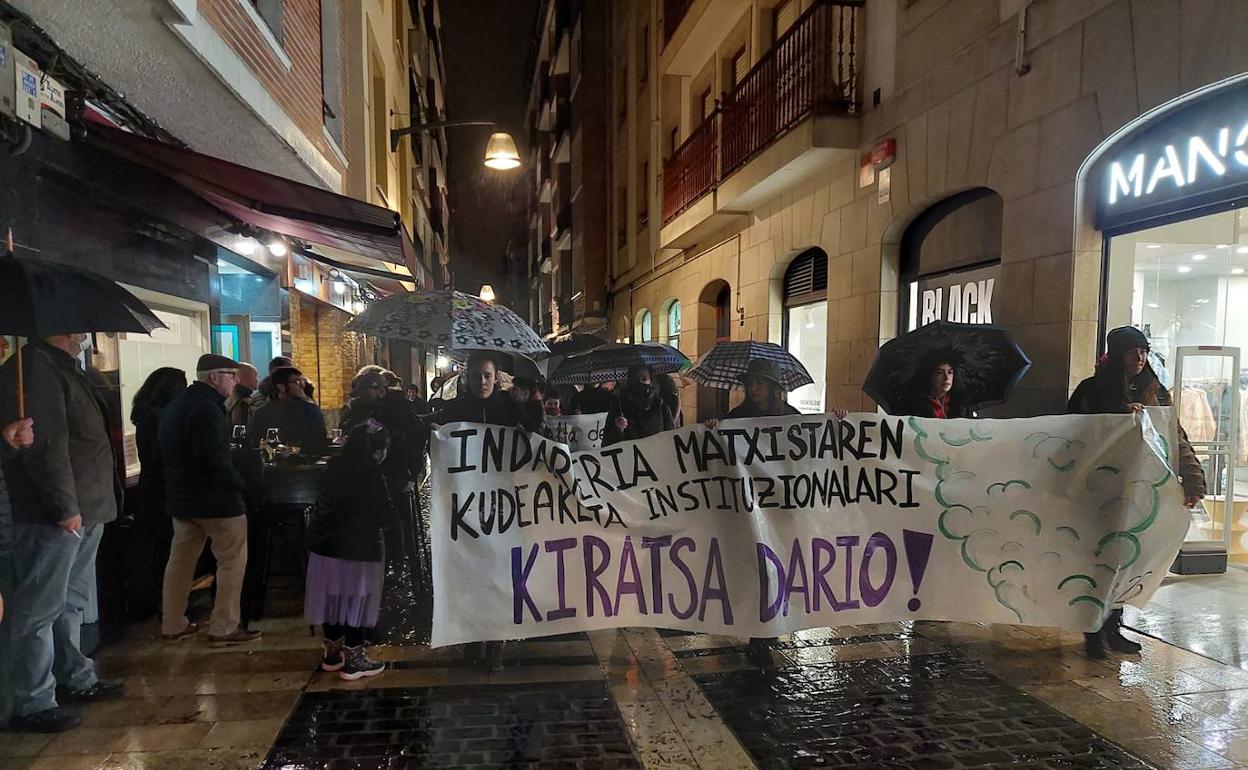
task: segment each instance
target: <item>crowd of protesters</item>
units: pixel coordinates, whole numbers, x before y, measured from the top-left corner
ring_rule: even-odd
[[[233,460],[239,448],[295,444],[303,454],[331,456],[306,527],[305,621],[322,629],[324,652],[320,668],[350,680],[377,675],[386,667],[366,654],[371,631],[379,622],[387,560],[422,540],[415,490],[424,475],[429,432],[452,422],[476,422],[543,434],[545,417],[604,414],[604,444],[638,440],[682,425],[679,391],[671,377],[644,366],[632,367],[623,382],[559,388],[521,376],[502,387],[511,359],[502,353],[474,352],[457,375],[452,398],[447,376],[435,377],[429,400],[381,366],[365,366],[355,377],[334,438],[307,379],[290,358],[275,357],[262,381],[256,368],[219,355],[202,355],[192,376],[173,368],[156,369],[134,396],[131,413],[142,472],[136,489],[134,536],[129,544],[129,599],[140,614],[159,607],[163,640],[173,643],[198,635],[200,625],[187,617],[188,600],[205,545],[215,558],[215,597],[206,635],[211,646],[245,645],[261,637],[242,618],[240,599],[248,560],[247,487]],[[15,567],[4,589],[9,602],[5,642],[11,642],[11,729],[57,732],[79,724],[78,714],[66,705],[118,697],[123,683],[99,678],[92,661],[81,649],[81,628],[92,610],[96,556],[104,526],[118,517],[122,499],[105,404],[78,359],[91,343],[84,333],[33,341],[25,346],[26,418],[0,422],[0,497],[12,510],[12,532],[3,533]],[[1172,402],[1150,363],[1147,337],[1126,326],[1109,333],[1105,358],[1069,399],[1069,413],[1129,413]],[[923,358],[906,388],[904,414],[941,419],[976,417],[962,396],[962,365],[956,356],[937,350]],[[794,414],[775,363],[753,359],[740,380],[745,399],[722,418],[753,419]],[[1085,635],[1087,656],[1140,652],[1140,645],[1121,636],[1122,611],[1116,607],[1097,632]],[[1204,474],[1186,435],[1180,432],[1179,473],[1189,508],[1205,495]],[[467,654],[495,671],[503,666],[502,642],[470,646]],[[0,399],[13,400],[14,366],[0,367]],[[765,640],[751,641],[751,658],[770,656]]]

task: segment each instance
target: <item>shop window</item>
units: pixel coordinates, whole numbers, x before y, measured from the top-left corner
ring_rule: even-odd
[[[783,281],[784,321],[784,345],[807,369],[814,381],[788,394],[788,402],[801,412],[818,414],[824,411],[826,385],[828,259],[826,253],[819,249],[810,249],[795,257],[786,270]]]
[[[681,303],[677,300],[672,298],[664,309],[665,325],[663,342],[679,350],[680,345],[681,325]]]
[[[938,201],[918,215],[903,234],[900,246],[900,290],[898,331],[909,331],[938,320],[960,323],[996,323],[995,305],[1001,293],[999,289],[1003,200],[989,188],[976,188]]]
[[[638,312],[635,331],[635,338],[637,342],[645,343],[654,341],[653,332],[653,315],[648,309],[644,309]]]

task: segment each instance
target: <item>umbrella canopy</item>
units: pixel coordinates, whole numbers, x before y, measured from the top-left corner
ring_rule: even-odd
[[[124,332],[147,333],[166,326],[141,301],[114,281],[95,273],[46,261],[0,256],[0,333],[26,337],[39,337],[88,332]]]
[[[728,341],[717,343],[687,374],[688,378],[699,384],[720,389],[743,388],[742,378],[753,360],[772,361],[780,378],[780,387],[786,391],[792,391],[802,386],[813,383],[813,379],[803,364],[784,348],[774,343],[750,341]]]
[[[647,366],[656,374],[678,372],[690,366],[690,360],[677,349],[667,345],[656,343],[631,344],[623,343],[608,343],[582,354],[567,357],[549,376],[548,380],[553,384],[588,384],[620,381],[626,379],[629,369],[641,365]]]
[[[414,292],[398,294],[373,302],[347,325],[346,330],[386,338],[403,340],[428,347],[442,347],[454,351],[487,350],[526,355],[547,354],[548,348],[538,335],[516,314],[504,306],[486,302],[475,296],[452,290],[419,290]]]
[[[927,385],[924,369],[944,361],[956,366],[955,387],[960,394],[961,404],[968,409],[978,409],[1005,403],[1014,386],[1030,368],[1031,362],[1005,329],[991,325],[960,324],[943,321],[936,321],[885,343],[880,349],[863,385],[863,391],[891,414],[903,413]]]
[[[534,380],[545,379],[540,365],[525,355],[501,353],[496,351],[489,351],[494,354],[497,360],[500,376],[505,373],[509,377],[526,377]],[[473,349],[446,351],[447,357],[461,365],[465,365]]]
[[[608,341],[596,335],[578,332],[571,332],[555,338],[548,343],[550,356],[571,356],[587,352],[607,344]]]

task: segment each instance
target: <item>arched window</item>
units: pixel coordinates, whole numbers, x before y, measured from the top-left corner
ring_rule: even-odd
[[[681,313],[681,305],[679,300],[671,299],[664,310],[665,325],[661,341],[671,346],[679,349],[680,345],[681,326],[682,322]]]
[[[795,257],[786,270],[783,278],[784,326],[785,347],[806,366],[814,382],[790,392],[788,402],[800,411],[808,413],[822,413],[824,409],[827,343],[827,307],[828,261],[826,252],[813,247]]]
[[[642,343],[654,341],[653,331],[653,317],[651,312],[647,309],[642,309],[637,316],[635,330],[635,342]]]

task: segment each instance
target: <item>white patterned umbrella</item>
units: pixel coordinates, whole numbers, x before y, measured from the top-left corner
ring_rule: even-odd
[[[503,305],[489,303],[475,296],[452,290],[419,290],[414,292],[395,294],[372,303],[346,326],[346,330],[391,339],[397,339],[428,347],[441,347],[455,351],[487,350],[528,356],[549,353],[546,344],[520,317]]]

